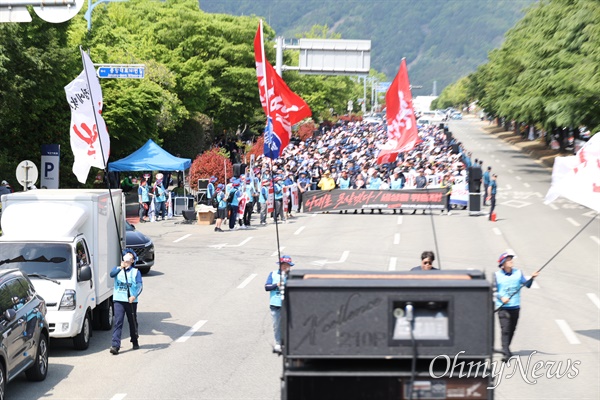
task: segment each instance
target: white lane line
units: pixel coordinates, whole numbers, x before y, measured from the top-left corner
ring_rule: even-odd
[[[516,179],[520,181],[522,178],[519,176],[515,176]]]
[[[227,247],[240,247],[244,245],[252,239],[254,237],[249,237],[247,238],[239,244],[237,245],[230,245]]]
[[[571,218],[566,218],[566,220],[575,226],[580,226],[580,224],[578,222]]]
[[[173,243],[176,243],[186,239],[187,238],[191,236],[191,234],[186,234],[188,235],[185,235],[178,239],[173,241]]]
[[[280,247],[279,251],[276,251],[271,254],[271,257],[276,256],[286,248],[282,246],[283,247]]]
[[[493,229],[492,229],[495,234],[498,235],[502,235],[502,233],[499,228],[494,227]]]
[[[540,289],[540,287],[536,280],[533,280],[532,283],[531,288],[534,289]],[[530,276],[526,276],[526,279],[528,280],[532,277]]]
[[[337,264],[342,263],[346,261],[349,255],[349,251],[344,251],[341,256],[340,260],[336,261],[327,261],[327,259],[323,260],[318,260],[311,263],[315,265],[323,266],[326,264]]]
[[[120,400],[124,399],[127,395],[128,394],[122,393],[117,393],[119,394],[115,394],[110,400]]]
[[[252,274],[247,278],[236,288],[241,289],[242,289],[250,283],[257,275],[258,274]]]
[[[527,183],[523,183],[524,186],[529,188],[530,186],[531,185]]]
[[[572,344],[579,344],[581,343],[579,339],[578,339],[576,335],[570,327],[565,320],[555,320],[555,321],[566,338],[569,343]]]
[[[395,257],[391,257],[390,260],[388,270],[390,271],[394,271],[396,270],[397,258]]]
[[[183,335],[174,342],[177,342],[182,343],[186,341],[196,332],[208,321],[206,320],[200,320],[191,328]]]
[[[559,208],[559,207],[552,203],[549,203],[548,206],[555,210],[558,210]]]
[[[506,186],[506,190],[512,190],[512,186],[507,184]]]
[[[305,228],[305,226],[303,226],[301,227],[294,232],[294,235],[299,235]]]
[[[400,243],[400,233],[396,233],[394,236],[394,244],[397,245]]]
[[[596,242],[596,244],[600,245],[600,238],[599,238],[595,236],[590,236],[591,239],[595,242]]]
[[[598,309],[600,309],[600,300],[596,294],[592,293],[587,293],[587,297],[595,304]]]
[[[403,223],[403,216],[398,216],[398,219],[397,224],[400,225]]]
[[[318,215],[315,213],[314,212],[311,216],[311,218],[315,217]]]

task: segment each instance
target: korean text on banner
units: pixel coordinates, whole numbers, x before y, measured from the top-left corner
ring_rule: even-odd
[[[70,83],[65,87],[66,97],[71,109],[70,142],[74,157],[73,171],[79,182],[85,183],[91,167],[105,169],[108,161],[110,149],[110,140],[105,123],[101,115],[102,109],[102,94],[99,82],[94,71],[93,64],[87,54],[82,51],[82,57],[85,69]]]

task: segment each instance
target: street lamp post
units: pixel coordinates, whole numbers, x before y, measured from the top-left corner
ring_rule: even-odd
[[[115,2],[120,2],[129,1],[127,0],[98,0],[94,3],[92,3],[92,0],[88,0],[88,8],[85,14],[84,13],[84,17],[87,21],[87,28],[88,32],[91,32],[92,25],[91,20],[92,22],[91,16],[93,9],[100,4],[104,3]]]

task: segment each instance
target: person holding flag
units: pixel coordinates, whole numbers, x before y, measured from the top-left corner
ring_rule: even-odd
[[[290,268],[295,265],[290,256],[282,255],[278,263],[280,267],[270,273],[265,284],[265,290],[270,292],[270,300],[269,302],[273,325],[275,344],[273,348],[274,352],[281,352],[281,309],[283,301],[282,294]]]

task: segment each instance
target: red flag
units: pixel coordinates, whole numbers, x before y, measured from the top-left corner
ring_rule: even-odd
[[[265,129],[265,156],[273,159],[278,158],[283,150],[289,143],[291,136],[291,126],[312,115],[310,109],[304,100],[292,91],[288,87],[265,57],[262,34],[262,21],[261,19],[254,41],[254,47],[260,100],[268,120],[267,129]]]
[[[395,160],[395,156],[391,159],[392,154],[412,150],[420,140],[418,134],[412,101],[409,79],[405,59],[403,59],[398,73],[389,88],[386,94],[386,121],[387,119],[389,145],[381,151],[378,157],[378,164],[381,158],[388,158],[392,161],[384,161],[381,163],[390,162]]]

